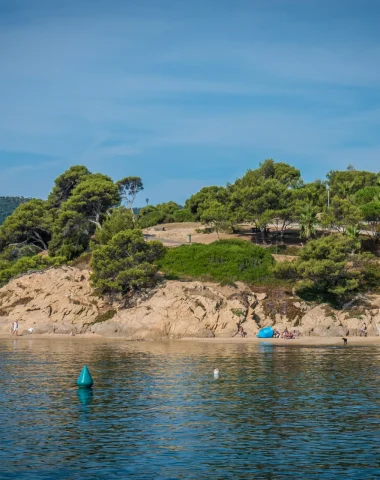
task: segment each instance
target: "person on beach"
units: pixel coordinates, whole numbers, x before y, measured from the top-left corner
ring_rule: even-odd
[[[239,335],[243,337],[243,338],[247,336],[247,332],[245,332],[240,322],[237,322],[237,330],[233,335],[234,338],[237,335]]]
[[[238,323],[237,321],[237,330],[233,336],[234,337],[239,334],[241,334],[241,330],[242,328],[239,321]]]
[[[17,337],[18,333],[18,322],[17,320],[13,322],[13,326],[12,335],[16,335]]]
[[[366,337],[367,335],[367,327],[365,322],[363,326],[360,330],[360,336],[362,336]]]
[[[299,332],[295,330],[292,331],[294,332],[289,332],[287,328],[287,326],[283,332],[282,331],[281,338],[286,339],[294,339],[298,337],[299,336]]]
[[[289,338],[289,333],[287,328],[286,326],[281,335],[281,338],[285,338],[283,339]]]

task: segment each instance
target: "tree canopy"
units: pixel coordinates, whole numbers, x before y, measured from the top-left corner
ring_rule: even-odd
[[[134,219],[133,205],[135,200],[138,193],[144,189],[142,181],[140,177],[133,176],[129,176],[122,179],[117,182],[117,186],[119,190],[121,198],[126,202],[131,211],[133,217]]]
[[[353,293],[378,284],[380,277],[377,260],[369,254],[361,254],[357,253],[358,244],[353,237],[336,234],[309,241],[301,251],[297,261],[280,263],[276,267],[276,273],[279,277],[298,279],[297,292],[306,298],[326,300],[330,297],[336,304],[347,299]]]
[[[99,245],[105,245],[117,234],[123,231],[127,230],[134,229],[134,223],[132,215],[129,209],[123,207],[112,209],[106,218],[102,225],[102,228],[96,230],[95,234],[93,238],[93,248],[95,248]]]
[[[202,188],[199,192],[193,195],[187,200],[185,204],[185,208],[190,212],[193,217],[195,221],[199,221],[201,217],[204,210],[208,207],[211,202],[216,201],[222,204],[228,204],[229,195],[227,189],[223,187],[215,186],[211,186]]]
[[[355,170],[352,166],[343,171],[331,170],[326,179],[305,183],[296,167],[269,158],[233,182],[222,186],[207,186],[190,196],[183,207],[173,200],[150,206],[148,198],[143,208],[138,209],[134,206],[138,193],[144,189],[141,177],[127,176],[116,182],[106,175],[91,172],[84,166],[79,165],[71,167],[57,178],[47,200],[23,199],[7,202],[6,218],[0,228],[0,281],[33,266],[40,268],[73,260],[84,252],[93,254],[93,282],[101,293],[127,293],[141,287],[153,285],[156,280],[157,263],[165,250],[160,244],[147,242],[140,229],[160,223],[199,221],[206,225],[205,231],[231,231],[242,228],[244,235],[253,227],[258,240],[266,244],[266,235],[273,240],[279,233],[283,242],[287,228],[295,229],[300,244],[291,248],[297,249],[298,260],[292,264],[278,264],[274,272],[277,277],[296,282],[299,291],[342,298],[379,284],[378,263],[366,251],[379,253],[380,235],[380,173]],[[271,249],[252,250],[250,242],[236,243],[218,244],[212,248],[184,247],[166,254],[160,265],[174,272],[195,272],[216,270],[215,277],[228,281],[228,277],[245,279],[260,278],[273,279]],[[48,250],[49,256],[45,262],[46,252],[41,256],[41,250]]]
[[[214,229],[219,237],[219,233],[222,229],[226,229],[229,225],[228,212],[227,213],[224,205],[217,201],[213,201],[208,204],[207,209],[203,210],[201,217],[201,222],[207,225],[211,225]]]
[[[327,175],[329,187],[333,196],[338,196],[342,198],[349,198],[349,196],[354,194],[359,190],[365,187],[376,186],[379,177],[376,173],[364,171],[359,171],[350,168],[346,170],[340,171],[331,170]]]
[[[102,293],[121,293],[125,294],[140,288],[151,286],[155,283],[156,278],[157,267],[154,262],[158,260],[163,254],[165,249],[161,242],[146,242],[142,233],[138,230],[127,230],[117,233],[107,244],[97,247],[93,252],[92,261],[91,265],[93,270],[92,279],[94,286]]]
[[[3,249],[11,244],[17,244],[21,245],[28,244],[33,245],[41,250],[46,250],[48,247],[48,243],[51,237],[51,220],[45,204],[47,203],[42,200],[33,199],[17,207],[13,214],[7,217],[0,229],[0,248]]]
[[[183,207],[175,202],[172,201],[155,205],[148,205],[140,210],[139,215],[139,223],[142,228],[164,223],[183,222],[194,221],[194,217],[188,209]]]
[[[84,166],[72,166],[61,175],[55,180],[55,185],[52,191],[48,197],[48,202],[54,207],[60,207],[64,202],[68,200],[76,186],[82,181],[84,177],[88,176],[91,172]]]
[[[271,159],[269,159],[260,164],[259,168],[252,170],[248,170],[244,176],[235,182],[235,186],[240,187],[253,187],[264,184],[267,180],[275,180],[287,187],[294,188],[302,186],[302,182],[300,170],[299,170],[294,167],[282,162],[276,162]]]

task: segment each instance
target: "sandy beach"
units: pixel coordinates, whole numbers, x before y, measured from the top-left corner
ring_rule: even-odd
[[[188,337],[180,339],[183,341],[188,341],[205,343],[224,344],[270,343],[276,345],[311,345],[309,346],[318,345],[343,345],[342,337],[301,337],[297,339],[288,339],[274,338],[264,339],[255,337],[247,338],[238,337],[230,338],[193,338]],[[373,337],[347,337],[347,345],[380,345],[380,336],[375,336]]]
[[[297,346],[308,345],[312,346],[315,345],[343,345],[342,337],[301,337],[293,340],[285,339],[260,339],[256,337],[246,338],[237,337],[229,338],[205,338],[185,337],[185,338],[174,340],[160,340],[166,342],[188,342],[214,344],[248,344],[269,343],[275,345]],[[74,336],[67,334],[23,334],[16,337],[9,334],[0,334],[0,339],[18,339],[22,340],[43,339],[54,339],[61,340],[63,339],[89,341],[100,341],[104,340],[114,342],[136,342],[136,340],[131,341],[123,337],[109,337],[93,334],[78,334]],[[373,336],[371,337],[347,337],[348,345],[380,345],[380,336]],[[156,342],[151,340],[144,340],[146,342]]]

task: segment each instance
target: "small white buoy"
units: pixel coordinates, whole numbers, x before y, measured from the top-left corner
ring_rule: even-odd
[[[214,377],[217,378],[219,377],[219,370],[220,369],[216,368],[214,370]]]

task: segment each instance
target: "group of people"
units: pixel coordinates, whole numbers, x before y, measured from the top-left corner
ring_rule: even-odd
[[[297,337],[301,334],[297,331],[293,329],[293,332],[288,331],[287,326],[282,333],[274,328],[273,333],[273,338],[294,339],[299,338]],[[238,335],[243,337],[247,337],[247,332],[244,331],[243,327],[239,321],[236,325],[237,325],[237,329],[233,336],[234,337]]]
[[[273,338],[293,339],[297,338],[299,336],[299,332],[298,332],[295,330],[293,330],[293,332],[288,331],[287,326],[282,333],[279,331],[275,329],[274,330]]]

